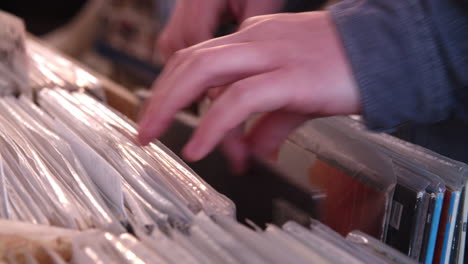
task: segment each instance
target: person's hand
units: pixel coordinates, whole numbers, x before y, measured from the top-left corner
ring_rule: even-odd
[[[139,132],[139,141],[144,144],[159,136],[167,129],[177,112],[205,94],[215,98],[210,108],[202,117],[198,127],[183,151],[184,157],[191,161],[197,161],[209,153],[224,138],[224,149],[238,169],[243,166],[249,150],[265,155],[270,155],[292,130],[309,118],[345,114],[354,114],[360,112],[360,97],[348,61],[338,35],[327,11],[293,14],[282,14],[254,17],[246,20],[237,33],[204,42],[178,52],[172,57],[153,87],[154,91],[143,114]],[[243,122],[252,115],[257,113],[265,113],[245,135],[242,127]]]
[[[253,16],[274,13],[280,11],[284,4],[285,0],[179,0],[173,13],[166,27],[165,27],[158,40],[158,47],[164,59],[167,59],[176,51],[212,38],[221,22],[221,19],[227,15],[233,18],[239,24],[247,18]]]

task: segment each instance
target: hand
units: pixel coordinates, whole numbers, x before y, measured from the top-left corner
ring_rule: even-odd
[[[158,46],[164,59],[167,59],[176,51],[212,38],[220,23],[223,16],[228,15],[235,19],[239,24],[247,18],[253,16],[268,14],[280,11],[283,6],[285,0],[178,0],[175,10],[168,23],[158,39]]]
[[[215,99],[209,110],[203,115],[198,127],[183,151],[185,158],[191,161],[199,160],[209,153],[224,138],[224,148],[237,168],[243,166],[247,155],[251,151],[265,155],[270,155],[292,130],[309,118],[345,114],[355,114],[360,112],[360,100],[358,90],[338,35],[327,11],[294,14],[282,14],[254,17],[245,21],[237,33],[208,41],[177,52],[170,60],[154,86],[154,90],[140,124],[139,139],[142,144],[146,144],[152,139],[161,135],[167,128],[177,112],[210,90]],[[264,113],[263,117],[245,135],[241,125],[251,114]]]

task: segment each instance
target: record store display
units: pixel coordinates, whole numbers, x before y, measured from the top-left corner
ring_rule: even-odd
[[[386,209],[385,232],[381,238],[384,242],[413,259],[423,263],[464,263],[466,242],[467,202],[465,192],[468,176],[468,165],[455,161],[423,148],[385,134],[379,134],[367,132],[363,124],[358,120],[347,117],[333,117],[309,122],[296,133],[288,139],[287,144],[298,146],[304,151],[309,151],[314,148],[313,139],[318,138],[314,131],[332,131],[338,135],[349,138],[349,141],[360,142],[372,150],[383,155],[390,160],[392,172],[396,181],[392,191],[390,205]],[[343,183],[329,179],[328,191],[340,190],[339,198],[351,191],[349,186],[343,190]],[[360,204],[355,193],[352,200],[342,199],[356,210],[367,207],[367,203]],[[350,175],[349,177],[364,184],[379,186],[360,175]],[[385,170],[380,172],[381,180],[385,179],[384,175],[389,173]],[[317,166],[316,162],[312,161],[311,169]],[[369,215],[375,220],[382,221],[374,215]],[[359,152],[363,150],[362,146],[354,149]],[[327,218],[318,218],[328,224]],[[315,174],[311,174],[312,181],[316,180]],[[356,159],[360,156],[353,154]],[[331,133],[324,133],[327,137]],[[341,176],[334,175],[335,179]],[[373,153],[365,150],[367,154]],[[367,232],[377,238],[373,233]],[[360,225],[366,224],[359,221]]]
[[[305,223],[286,219],[280,224],[262,223],[261,227],[248,219],[243,224],[236,219],[236,204],[215,189],[162,143],[156,140],[145,147],[136,142],[137,124],[107,104],[101,80],[72,61],[26,35],[22,22],[8,14],[0,13],[0,23],[8,25],[0,30],[0,164],[0,263],[214,263],[291,263],[358,264],[465,263],[466,225],[468,217],[467,165],[387,135],[369,133],[359,120],[346,117],[335,117],[310,121],[290,136],[279,152],[278,163],[282,169],[298,172],[304,185],[309,185],[315,190],[318,212]]]

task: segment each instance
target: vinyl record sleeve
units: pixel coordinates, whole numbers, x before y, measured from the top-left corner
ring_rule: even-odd
[[[466,228],[462,227],[466,224],[467,212],[468,206],[466,202],[466,187],[464,187],[460,196],[460,201],[454,232],[452,239],[451,254],[449,263],[454,264],[459,263],[463,263],[464,255],[464,246],[466,235]]]
[[[450,256],[450,251],[452,242],[451,237],[453,234],[455,226],[455,222],[458,210],[459,201],[460,195],[460,191],[454,191],[447,189],[445,194],[443,206],[437,239],[436,249],[434,257],[434,262],[444,264],[448,263]]]
[[[421,207],[422,199],[425,193],[412,190],[407,187],[397,183],[394,194],[391,210],[389,225],[385,242],[389,245],[397,249],[403,253],[409,255],[411,247],[411,240],[414,220],[417,214],[416,209]]]
[[[458,263],[465,263],[466,253],[465,247],[466,243],[467,233],[468,211],[468,195],[467,193],[468,183],[467,183],[464,188],[465,194],[464,192],[463,204],[463,208],[460,235],[460,240],[458,250]]]
[[[310,177],[311,183],[326,193],[326,197],[320,207],[320,220],[324,223],[343,236],[353,230],[361,230],[375,237],[381,237],[384,231],[382,223],[385,222],[387,203],[388,205],[390,199],[388,195],[372,185],[361,181],[359,175],[354,175],[338,168],[335,164],[325,161],[321,159],[317,159],[310,170]]]
[[[425,227],[425,221],[427,217],[428,213],[428,209],[430,200],[430,193],[424,192],[422,197],[420,197],[420,202],[415,209],[416,214],[412,226],[411,239],[410,246],[410,250],[409,254],[410,258],[417,260],[420,258],[422,250]]]
[[[442,205],[444,196],[443,192],[438,194],[432,194],[431,197],[427,216],[425,226],[426,224],[423,241],[423,246],[421,251],[420,262],[427,264],[431,264],[432,262],[437,235],[438,228],[440,220],[441,210],[442,212]]]

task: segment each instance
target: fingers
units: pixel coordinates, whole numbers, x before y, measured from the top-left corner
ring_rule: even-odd
[[[287,88],[288,84],[281,71],[278,70],[257,75],[244,79],[233,84],[215,101],[211,107],[202,118],[199,125],[187,146],[184,148],[183,153],[186,159],[193,161],[199,160],[212,150],[229,131],[242,123],[252,114],[277,110],[285,107],[287,103],[290,99],[290,95]]]
[[[191,20],[186,20],[183,25],[182,30],[184,30],[184,39],[188,48],[190,46],[212,38],[219,25],[223,12],[227,9],[227,5],[226,1],[214,0],[204,0],[200,2],[204,4],[192,2],[191,9],[189,12],[191,13]]]
[[[245,138],[245,144],[247,144],[252,152],[262,157],[269,159],[274,158],[281,145],[292,132],[307,120],[311,118],[310,116],[281,110],[266,114],[263,117],[256,121],[254,125]]]
[[[227,158],[230,163],[231,167],[236,174],[241,174],[246,171],[249,154],[248,146],[244,140],[244,134],[243,127],[240,125],[235,128],[227,133],[223,140],[221,145],[221,149]]]
[[[215,30],[218,26],[220,18],[227,6],[226,1],[214,0],[205,0],[201,1],[178,1],[174,13],[171,17],[167,25],[161,34],[158,40],[158,46],[165,61],[177,51],[206,40],[212,38]]]
[[[264,49],[258,48],[253,45],[241,44],[236,44],[201,50],[192,56],[188,57],[178,68],[174,69],[172,73],[167,74],[156,82],[152,96],[143,115],[140,128],[139,139],[142,144],[146,144],[152,139],[159,136],[169,126],[170,122],[176,113],[191,103],[209,88],[229,84],[243,78],[271,70],[275,65],[268,54]]]
[[[170,60],[168,60],[165,66],[165,72],[162,74],[170,74],[176,68],[183,62],[189,58],[195,53],[201,50],[211,48],[217,47],[225,45],[245,43],[248,38],[247,38],[246,34],[235,33],[230,35],[213,39],[194,45],[190,47],[179,50],[173,54]],[[164,76],[160,76],[161,79]]]
[[[184,1],[179,1],[176,6],[173,13],[170,18],[164,29],[161,33],[158,39],[157,44],[158,47],[162,56],[165,61],[176,51],[180,49],[184,48],[185,44],[181,29],[185,21],[184,9],[186,9]]]

